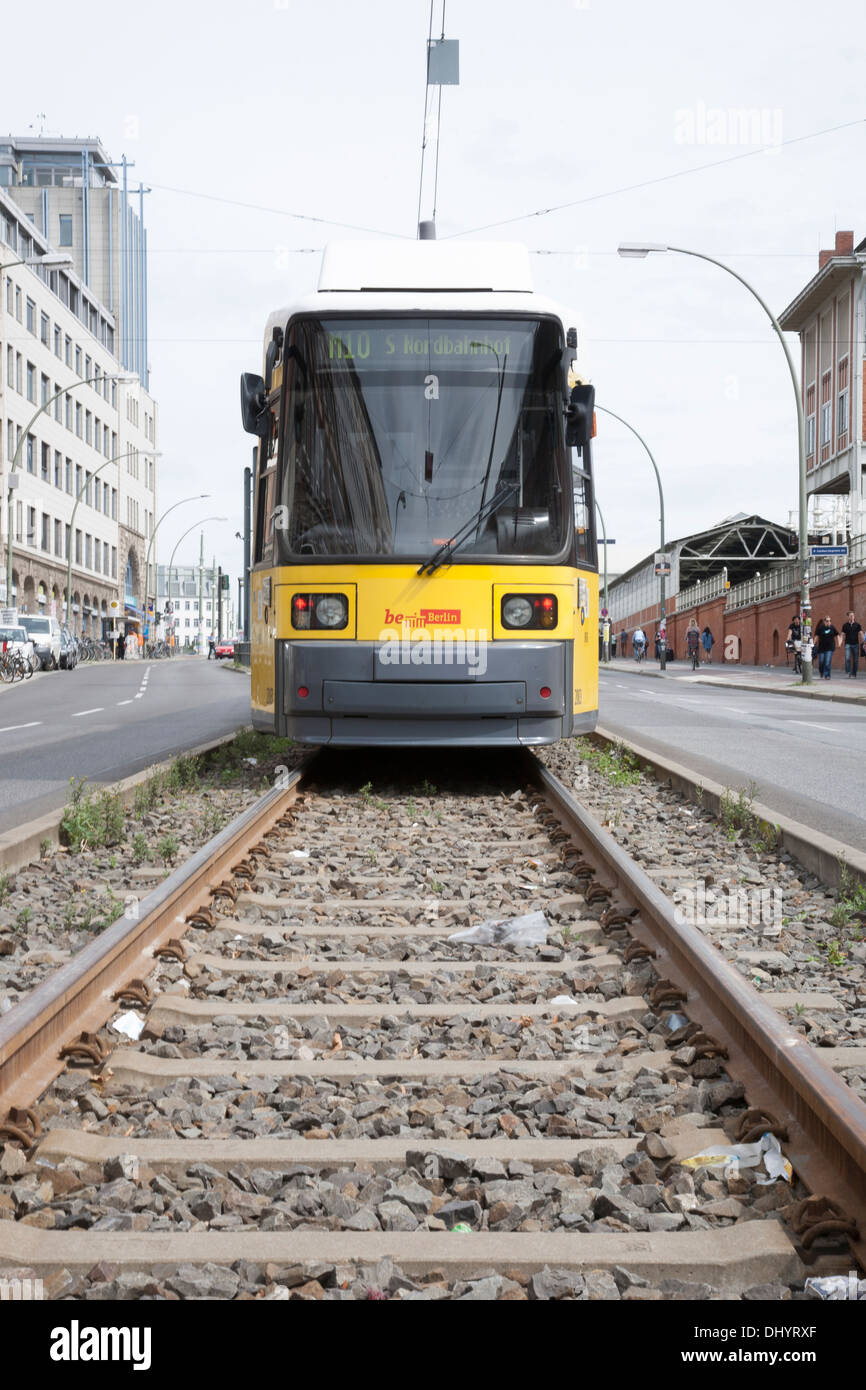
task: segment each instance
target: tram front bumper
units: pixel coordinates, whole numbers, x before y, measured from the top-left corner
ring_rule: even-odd
[[[394,660],[394,653],[375,642],[291,641],[277,642],[277,716],[281,730],[302,742],[353,745],[393,743],[420,744],[532,744],[553,741],[571,730],[567,698],[571,683],[570,650],[564,642],[527,640],[476,644],[457,659],[447,644],[422,651],[421,644],[409,643],[405,660]]]

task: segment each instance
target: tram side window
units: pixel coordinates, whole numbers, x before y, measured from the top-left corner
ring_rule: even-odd
[[[577,471],[573,472],[574,498],[575,557],[577,564],[590,564],[595,566],[597,562],[595,530],[592,508],[592,489],[591,480],[587,474]]]
[[[273,564],[274,555],[274,529],[275,521],[277,464],[279,441],[279,425],[280,397],[277,393],[270,403],[270,433],[262,443],[259,458],[259,471],[257,493],[255,563]]]

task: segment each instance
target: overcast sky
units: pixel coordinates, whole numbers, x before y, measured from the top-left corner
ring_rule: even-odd
[[[728,261],[780,312],[817,269],[818,247],[832,245],[835,228],[866,236],[866,69],[862,0],[729,0],[723,7],[678,0],[447,0],[445,36],[460,40],[460,86],[443,89],[438,201],[438,234],[524,240],[534,252],[537,289],[574,307],[599,401],[631,421],[647,437],[663,473],[669,538],[707,526],[738,510],[785,520],[797,501],[795,406],[784,356],[758,304],[727,275],[707,264],[672,255],[630,262],[615,257],[618,241],[648,239],[694,248]],[[170,0],[131,5],[123,0],[42,0],[37,20],[20,4],[6,12],[0,125],[22,135],[43,111],[51,134],[98,136],[115,160],[125,152],[151,191],[145,201],[150,250],[151,385],[161,410],[160,511],[189,492],[212,492],[208,509],[232,519],[207,531],[206,546],[235,577],[241,566],[242,474],[253,444],[239,426],[238,376],[259,368],[266,313],[315,287],[320,250],[329,238],[365,235],[327,220],[404,236],[415,235],[430,0]],[[595,448],[597,491],[611,537],[610,569],[625,569],[655,547],[659,506],[652,471],[638,444],[618,425],[604,420]],[[164,551],[196,517],[191,505],[166,521]],[[442,0],[435,0],[434,37],[441,32]],[[563,211],[507,221],[563,203]]]

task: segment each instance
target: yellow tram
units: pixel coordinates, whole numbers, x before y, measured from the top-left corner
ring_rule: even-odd
[[[568,384],[578,341],[559,308],[533,292],[528,254],[522,246],[409,241],[331,243],[324,253],[317,292],[271,315],[266,326],[263,376],[244,374],[241,384],[243,427],[259,438],[255,476],[251,602],[252,719],[255,727],[316,745],[534,745],[593,730],[598,712],[598,580],[590,451],[593,387]]]

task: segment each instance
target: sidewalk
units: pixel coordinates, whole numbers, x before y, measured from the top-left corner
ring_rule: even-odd
[[[600,662],[600,672],[609,671],[612,675],[640,679],[652,678],[694,684],[716,685],[729,689],[764,691],[819,700],[859,704],[866,704],[866,662],[861,661],[861,671],[856,681],[849,680],[845,675],[843,658],[836,654],[830,682],[819,680],[816,662],[814,683],[808,687],[803,686],[790,667],[762,667],[716,662],[693,671],[690,662],[679,659],[662,673],[655,660],[649,657],[639,664],[632,657],[612,658],[607,666]]]

